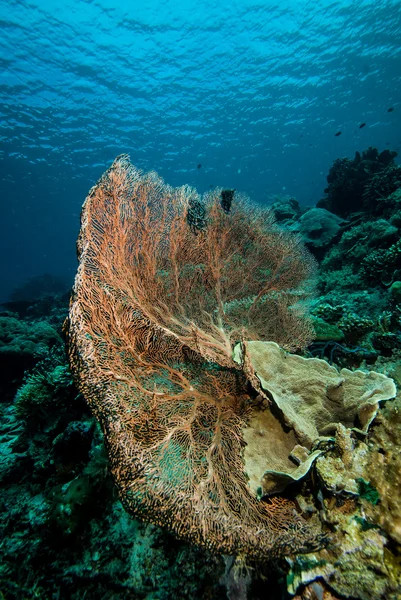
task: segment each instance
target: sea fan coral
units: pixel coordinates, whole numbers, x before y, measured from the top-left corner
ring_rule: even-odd
[[[92,189],[84,205],[78,246],[79,264],[69,315],[69,351],[72,370],[77,382],[103,428],[114,475],[124,506],[135,516],[166,527],[179,536],[223,553],[243,553],[256,559],[296,551],[308,545],[316,536],[298,515],[292,502],[279,498],[260,503],[250,491],[244,469],[242,432],[249,410],[248,383],[240,367],[232,360],[233,343],[245,339],[273,339],[289,349],[306,344],[312,331],[304,310],[309,291],[307,282],[313,270],[313,261],[295,238],[277,229],[269,213],[252,207],[245,199],[235,196],[229,214],[221,208],[219,190],[201,199],[191,187],[171,189],[154,173],[143,175],[131,165],[127,156],[120,156]],[[191,210],[195,205],[202,216],[201,227],[195,227]]]

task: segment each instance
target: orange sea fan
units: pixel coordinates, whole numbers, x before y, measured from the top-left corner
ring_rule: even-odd
[[[118,157],[90,193],[84,204],[78,246],[79,266],[70,307],[69,326],[69,352],[72,369],[79,386],[103,428],[111,462],[112,471],[124,505],[133,515],[166,527],[179,536],[223,553],[242,553],[255,558],[264,558],[303,549],[314,537],[289,501],[280,498],[260,503],[249,491],[242,455],[244,443],[242,434],[249,412],[249,386],[241,369],[232,360],[233,344],[244,339],[271,339],[290,349],[304,345],[312,333],[305,308],[309,292],[307,283],[314,264],[297,239],[277,229],[269,212],[251,206],[247,200],[236,196],[229,215],[221,208],[218,190],[201,199],[191,187],[170,188],[154,173],[142,174],[131,165],[126,155]]]

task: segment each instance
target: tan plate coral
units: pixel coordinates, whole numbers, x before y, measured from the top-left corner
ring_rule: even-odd
[[[285,485],[304,476],[321,451],[317,450],[310,454],[305,451],[304,456],[293,457],[292,452],[297,443],[308,449],[336,431],[338,424],[351,428],[356,427],[361,431],[366,432],[379,407],[379,402],[396,397],[396,388],[393,380],[380,373],[343,369],[339,371],[325,361],[315,358],[305,358],[288,353],[273,342],[250,341],[236,346],[234,350],[234,359],[243,366],[245,374],[260,395],[260,402],[254,404],[248,426],[244,431],[244,437],[247,443],[244,454],[251,487],[259,495],[281,491]],[[287,426],[282,428],[281,422]]]

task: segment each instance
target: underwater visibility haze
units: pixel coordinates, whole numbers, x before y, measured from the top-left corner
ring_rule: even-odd
[[[137,168],[157,171],[171,186],[190,184],[201,193],[217,186],[237,188],[262,204],[275,195],[292,195],[303,204],[314,205],[324,192],[325,178],[334,159],[371,146],[398,150],[400,143],[400,36],[401,6],[398,0],[344,2],[296,0],[257,3],[246,0],[215,3],[190,0],[137,2],[45,0],[41,1],[0,1],[2,32],[0,43],[1,177],[2,218],[0,239],[2,256],[0,300],[6,300],[13,288],[31,276],[50,273],[72,280],[76,264],[73,248],[78,229],[81,205],[89,189],[119,153],[128,153]]]
[[[330,0],[232,1],[0,0],[0,199],[0,598],[7,600],[174,600],[401,600],[401,272],[401,1]]]

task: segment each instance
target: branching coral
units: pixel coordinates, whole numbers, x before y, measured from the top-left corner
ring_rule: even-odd
[[[67,365],[65,363],[65,353],[58,347],[53,347],[46,358],[39,362],[33,370],[25,375],[23,384],[17,391],[14,401],[18,416],[29,421],[40,421],[44,419],[44,415],[50,413],[50,407],[63,402],[70,391],[73,381]]]
[[[251,494],[244,469],[242,432],[249,412],[248,384],[241,368],[232,360],[233,343],[243,339],[273,339],[289,349],[305,345],[312,333],[305,309],[309,291],[307,283],[315,265],[296,238],[276,228],[269,213],[252,207],[246,200],[236,196],[228,213],[221,208],[219,190],[201,199],[190,187],[171,189],[154,173],[143,175],[132,166],[125,155],[118,158],[91,191],[84,205],[78,250],[80,260],[69,316],[69,350],[72,369],[78,384],[103,427],[111,461],[111,466],[123,503],[132,514],[168,528],[177,535],[221,552],[242,553],[257,559],[295,551],[314,541],[316,536],[296,513],[294,504],[280,497],[261,503]]]
[[[354,159],[340,158],[335,160],[327,177],[328,186],[325,190],[326,197],[318,202],[317,206],[331,211],[340,216],[345,217],[354,212],[369,209],[380,214],[381,202],[383,196],[392,192],[400,186],[400,169],[393,162],[398,153],[386,150],[379,153],[376,148],[370,147],[361,153],[356,152]]]
[[[380,249],[373,251],[362,260],[361,266],[362,272],[367,280],[371,282],[380,282],[384,285],[390,285],[393,281],[398,273],[401,269],[401,240],[399,240],[387,249]]]

